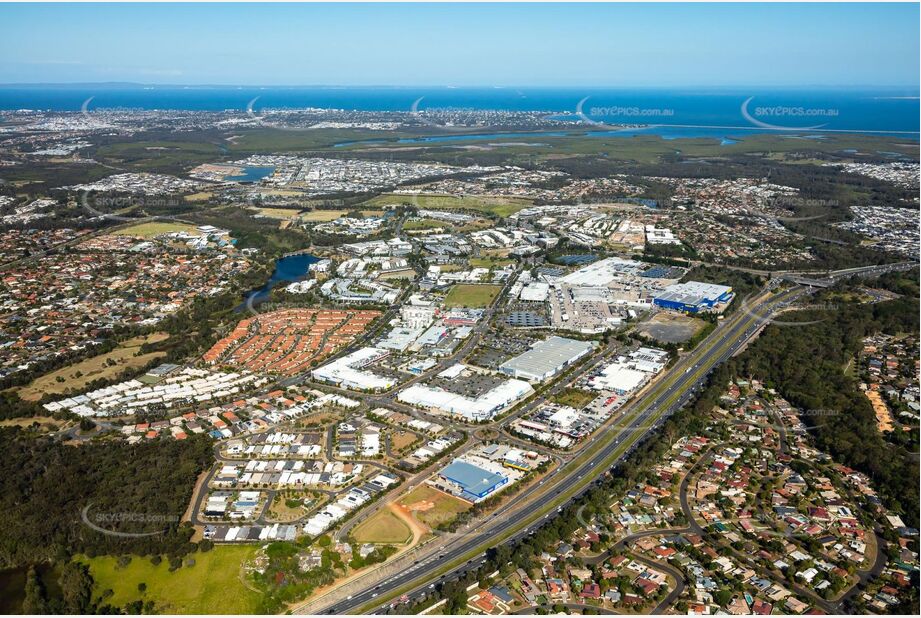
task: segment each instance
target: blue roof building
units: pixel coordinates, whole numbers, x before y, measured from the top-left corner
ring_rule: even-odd
[[[479,467],[460,459],[456,459],[440,471],[439,475],[462,490],[461,497],[476,502],[484,498],[509,481],[508,477]]]
[[[732,287],[691,281],[671,285],[654,297],[654,304],[661,307],[693,314],[698,312],[710,310],[719,305],[730,302],[733,297]]]

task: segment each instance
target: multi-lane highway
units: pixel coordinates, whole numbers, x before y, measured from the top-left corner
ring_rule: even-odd
[[[626,407],[620,420],[590,442],[584,451],[539,483],[524,490],[512,502],[477,524],[413,550],[357,580],[310,601],[297,609],[297,613],[358,613],[375,611],[402,594],[413,596],[433,587],[435,583],[455,578],[468,570],[477,568],[484,561],[482,552],[501,543],[511,542],[529,534],[563,506],[586,491],[599,475],[625,458],[641,440],[660,425],[664,419],[689,401],[713,368],[741,350],[777,313],[788,307],[801,296],[812,292],[811,288],[796,285],[784,292],[765,292],[746,303],[743,310],[720,324],[711,335],[669,370],[646,392]],[[916,264],[901,263],[826,273],[830,281],[857,275],[877,275],[892,271],[916,267]],[[781,281],[772,281],[768,289],[775,289]]]
[[[539,484],[522,491],[512,503],[477,525],[415,552],[408,552],[400,560],[304,605],[298,611],[304,613],[357,613],[373,611],[402,594],[414,595],[432,586],[432,582],[452,578],[482,563],[482,554],[486,549],[521,538],[539,526],[563,505],[586,491],[601,472],[617,464],[647,435],[661,424],[665,418],[685,404],[702,384],[711,370],[741,349],[771,318],[773,314],[809,291],[805,288],[795,287],[781,293],[764,293],[748,304],[749,311],[736,314],[719,325],[709,337],[668,371],[644,395],[628,405],[621,420],[587,446],[585,451]]]

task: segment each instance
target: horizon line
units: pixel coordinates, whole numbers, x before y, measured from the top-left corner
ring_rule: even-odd
[[[505,89],[528,88],[563,89],[622,89],[626,88],[649,89],[671,89],[676,88],[721,90],[739,88],[842,89],[878,88],[885,89],[907,89],[918,90],[921,97],[921,84],[737,84],[733,85],[695,84],[654,85],[644,84],[601,85],[571,84],[540,85],[530,84],[477,84],[463,85],[441,84],[321,84],[251,84],[229,83],[160,83],[125,81],[75,81],[71,82],[0,82],[0,88],[21,87],[112,87],[211,88],[281,88],[292,89],[315,88],[347,89],[352,88],[384,88],[395,89],[428,88],[452,90],[453,89]]]

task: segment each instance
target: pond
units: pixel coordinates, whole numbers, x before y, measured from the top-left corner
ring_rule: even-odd
[[[310,266],[319,261],[317,257],[307,253],[301,253],[283,257],[276,260],[274,269],[271,276],[264,285],[248,292],[244,297],[244,302],[237,308],[238,312],[250,305],[255,306],[269,298],[272,289],[279,283],[289,283],[302,280],[308,275]]]

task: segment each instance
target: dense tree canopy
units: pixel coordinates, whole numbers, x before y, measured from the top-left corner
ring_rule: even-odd
[[[158,440],[132,445],[119,440],[92,442],[72,447],[48,437],[35,438],[19,428],[0,428],[0,509],[4,514],[4,524],[0,529],[0,568],[53,560],[77,553],[98,554],[118,554],[125,553],[182,555],[195,547],[188,542],[192,528],[180,525],[179,520],[188,506],[196,479],[210,464],[213,458],[210,441],[203,436],[194,436],[186,441]],[[87,524],[86,520],[98,527],[119,532],[143,533],[158,532],[147,536],[128,537],[103,534]]]

